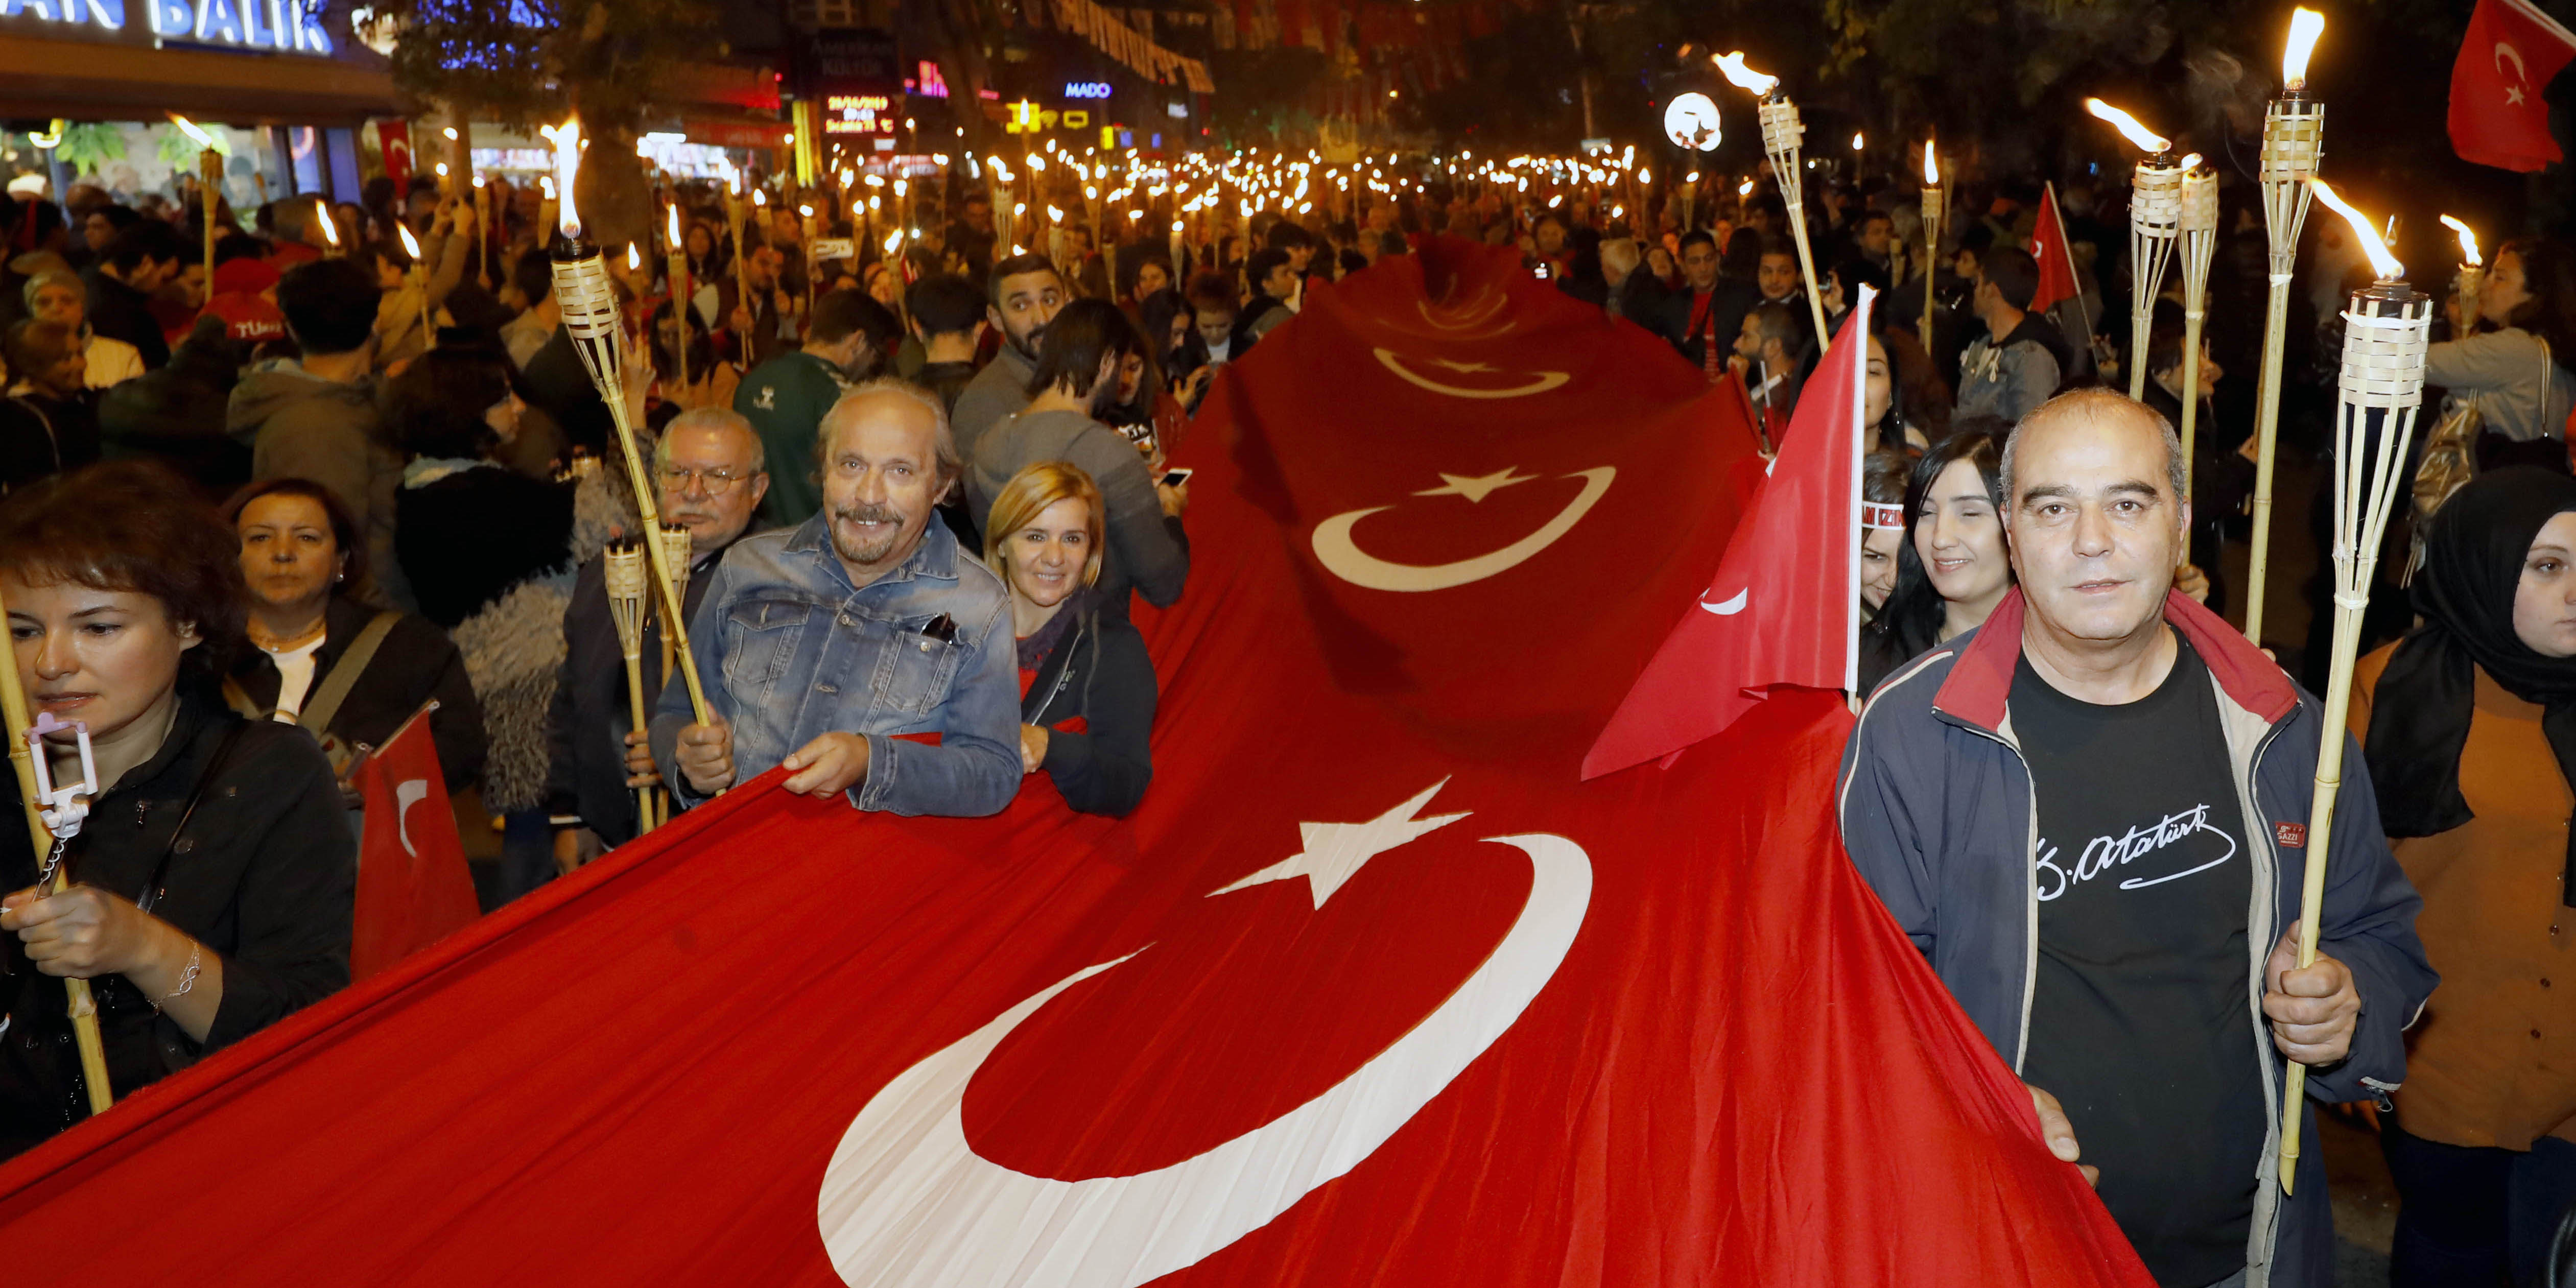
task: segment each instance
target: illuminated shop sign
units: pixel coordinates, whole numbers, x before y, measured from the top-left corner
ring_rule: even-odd
[[[335,46],[304,0],[130,0],[78,0],[0,0],[0,18],[14,34],[100,35],[124,32],[132,15],[131,7],[140,7],[152,35],[164,43],[209,45],[248,51],[331,55]]]
[[[1108,82],[1091,81],[1089,82],[1068,82],[1064,89],[1064,97],[1072,99],[1105,100],[1112,96],[1112,87]]]
[[[866,94],[828,95],[822,119],[826,136],[892,136],[901,118],[890,95]]]

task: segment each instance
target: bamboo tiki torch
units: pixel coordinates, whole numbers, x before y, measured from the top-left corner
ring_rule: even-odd
[[[656,489],[644,462],[623,385],[623,323],[600,247],[584,238],[574,191],[581,156],[577,117],[561,127],[545,127],[557,153],[561,207],[558,236],[551,252],[554,283],[563,327],[611,413],[645,534],[656,531],[661,523]],[[689,641],[682,633],[675,639],[678,669],[687,686],[695,723],[706,725],[711,716]],[[662,543],[646,541],[665,622],[684,622]]]
[[[686,253],[676,203],[666,206],[667,222],[667,241],[666,272],[674,317],[679,332],[675,345],[675,362],[680,392],[685,396],[691,388],[688,362],[689,312]]]
[[[199,164],[201,222],[203,245],[204,290],[207,300],[212,296],[216,248],[216,212],[223,172],[222,158],[209,135],[185,116],[165,111],[167,118],[200,147]]]
[[[663,574],[671,580],[673,589],[671,600],[684,608],[694,555],[694,549],[690,530],[683,525],[663,521],[659,526],[664,555],[661,567]],[[662,684],[668,684],[674,661],[675,637],[685,636],[689,624],[683,619],[668,619],[659,631],[661,675]]]
[[[2200,399],[2201,344],[2209,275],[2217,231],[2217,174],[2200,166],[2197,153],[2185,157],[2182,168],[2179,251],[2184,297],[2185,332],[2181,354],[2183,380],[2179,434],[2183,457],[2185,500],[2193,496],[2197,413]]]
[[[2259,380],[2256,423],[2257,469],[2250,505],[2251,523],[2249,573],[2245,614],[2246,636],[2258,645],[2262,642],[2282,365],[2297,246],[2311,198],[2308,183],[2320,170],[2324,105],[2305,94],[2308,57],[2323,27],[2322,14],[2304,8],[2295,10],[2283,64],[2285,92],[2267,105],[2258,166],[2268,240],[2268,288],[2265,337]]]
[[[641,658],[641,629],[646,593],[646,556],[640,541],[612,540],[603,552],[603,575],[607,600],[619,642],[629,690],[631,727],[642,731],[648,725]],[[657,825],[652,788],[635,788],[639,836]]]
[[[22,796],[33,852],[41,869],[56,840],[43,814],[44,804],[38,779],[33,724],[14,652],[0,668],[0,718],[9,726],[8,753]],[[105,1112],[114,1103],[92,991],[87,979],[65,978],[68,1008],[87,1098],[93,1115]],[[54,867],[45,892],[50,897],[68,888],[67,866]],[[0,601],[0,623],[8,620],[6,604]]]
[[[423,253],[423,249],[406,224],[397,221],[395,226],[400,240],[412,263],[406,274],[410,287],[417,291],[420,303],[420,326],[423,333],[423,352],[436,347],[436,334],[432,322],[427,290],[428,272]]]
[[[2180,230],[2183,169],[2170,158],[2170,141],[2148,130],[2129,114],[2095,97],[2084,101],[2091,114],[2110,123],[2147,155],[2137,163],[2133,176],[2130,235],[2132,336],[2130,350],[2129,397],[2143,401],[2153,306],[2159,296]]]
[[[728,187],[726,202],[727,218],[732,252],[730,272],[737,290],[738,302],[747,305],[747,301],[740,300],[744,234],[746,214],[742,192],[740,170],[730,168],[727,179]]]
[[[1920,339],[1927,353],[1933,351],[1933,330],[1935,306],[1935,285],[1942,229],[1946,214],[1946,191],[1940,181],[1933,141],[1928,137],[1924,147],[1923,184],[1921,191],[1921,212],[1926,250],[1923,268],[1925,283]]]
[[[2432,298],[2412,289],[2369,221],[2320,181],[2312,180],[2317,197],[2346,218],[2377,273],[2376,282],[2351,294],[2343,316],[2346,327],[2338,385],[2334,454],[2333,623],[2323,721],[2306,843],[2296,965],[2307,969],[2316,959],[2331,832],[2348,732],[2338,714],[2347,709],[2363,619],[2391,507],[2406,486],[2410,441],[2421,402],[2432,309]],[[2300,1146],[2306,1065],[2292,1061],[2284,1095],[2279,1179],[2285,1194],[2293,1189]]]
[[[1803,274],[1819,353],[1828,346],[1830,335],[1821,299],[1823,284],[1816,272],[1804,217],[1801,153],[1804,128],[1796,106],[1783,91],[1779,79],[1749,70],[1740,51],[1714,59],[1728,81],[1756,95],[1764,146],[1780,188]]]
[[[2475,234],[2465,223],[2447,214],[2440,214],[2439,221],[2456,232],[2462,252],[2462,261],[2457,270],[2454,287],[2459,317],[2458,332],[2453,338],[2460,338],[2473,331],[2478,322],[2484,271],[2482,257]]]
[[[477,281],[489,285],[489,251],[492,238],[490,192],[482,175],[477,174],[472,177],[473,201],[476,229]]]

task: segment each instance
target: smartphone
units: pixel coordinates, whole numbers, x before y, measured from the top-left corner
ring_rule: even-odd
[[[1175,467],[1166,470],[1157,481],[1159,485],[1176,487],[1185,484],[1194,472],[1191,468]]]

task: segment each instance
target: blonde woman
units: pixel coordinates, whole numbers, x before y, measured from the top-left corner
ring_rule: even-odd
[[[1022,695],[1021,749],[1024,773],[1045,772],[1072,809],[1120,818],[1134,809],[1152,778],[1149,737],[1157,700],[1156,678],[1141,637],[1123,615],[1103,616],[1093,587],[1100,574],[1104,550],[1104,506],[1099,487],[1086,472],[1066,462],[1032,463],[1008,480],[994,498],[987,523],[986,560],[1009,589]]]

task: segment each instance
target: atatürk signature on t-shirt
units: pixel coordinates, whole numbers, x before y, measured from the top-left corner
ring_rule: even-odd
[[[2075,884],[2089,880],[2180,843],[2195,834],[2206,833],[2225,845],[2224,853],[2183,870],[2157,875],[2132,876],[2120,882],[2118,889],[2132,890],[2169,882],[2219,866],[2235,856],[2237,849],[2233,836],[2209,823],[2210,806],[2202,804],[2166,816],[2157,823],[2133,827],[2119,837],[2101,836],[2090,841],[2071,871],[2058,862],[2059,850],[2042,837],[2036,870],[2041,886],[2037,897],[2044,902],[2054,900]]]

